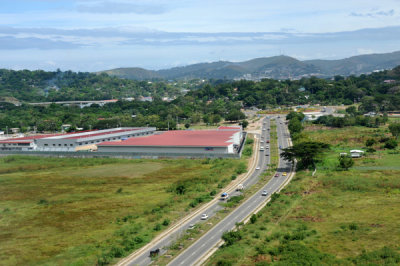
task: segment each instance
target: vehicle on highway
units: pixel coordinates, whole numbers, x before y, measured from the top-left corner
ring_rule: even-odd
[[[262,145],[260,148],[260,151],[264,151],[264,147]]]
[[[288,174],[285,172],[283,172],[282,176],[286,176]]]
[[[279,149],[282,149],[282,147],[283,146],[279,145]]]
[[[264,141],[262,140],[260,140],[260,143],[264,143]]]
[[[268,149],[269,149],[269,145],[266,145],[265,148]]]
[[[236,189],[236,191],[240,191],[244,189],[244,188],[243,184],[239,184]]]
[[[160,249],[158,248],[154,250],[151,250],[150,253],[150,257],[154,257],[158,255],[160,251]]]
[[[270,143],[270,141],[268,140],[266,140],[266,143]]]
[[[268,152],[267,154],[266,152],[265,156],[269,156]]]
[[[277,173],[276,172],[275,177],[279,177],[279,173]]]
[[[265,190],[262,192],[262,196],[267,196],[268,194],[267,190]]]
[[[266,130],[264,127],[262,130]]]
[[[224,200],[229,198],[229,194],[225,192],[226,193],[222,193],[221,196],[221,200]]]
[[[204,220],[208,219],[208,216],[206,213],[202,214],[201,219],[202,220]]]
[[[257,165],[256,170],[260,170],[260,166],[258,166]]]
[[[192,230],[195,229],[196,225],[194,224],[189,224],[188,229],[188,230]]]

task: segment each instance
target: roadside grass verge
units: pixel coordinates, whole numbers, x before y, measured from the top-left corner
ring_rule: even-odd
[[[208,260],[207,265],[294,265],[300,264],[315,265],[328,264],[359,265],[400,264],[400,211],[400,170],[369,170],[357,169],[365,165],[391,167],[400,161],[399,153],[386,150],[379,151],[379,155],[369,154],[365,157],[355,160],[355,166],[348,171],[338,171],[334,165],[338,157],[338,150],[346,150],[354,146],[363,147],[365,139],[376,134],[387,134],[384,127],[379,129],[358,127],[329,130],[322,130],[309,126],[305,131],[310,139],[330,143],[334,148],[329,152],[324,162],[317,166],[318,171],[314,177],[307,171],[298,172],[288,186],[278,194],[274,194],[270,203],[258,214],[255,222],[247,224],[240,229],[242,238],[229,245],[224,245]]]
[[[232,176],[240,173],[243,164],[247,165],[247,159],[233,160],[223,159],[172,160],[79,159],[73,158],[43,158],[27,156],[10,156],[0,158],[0,251],[0,264],[11,265],[85,265],[106,264],[126,255],[144,245],[168,226],[185,215],[193,208],[209,200],[232,180]]]

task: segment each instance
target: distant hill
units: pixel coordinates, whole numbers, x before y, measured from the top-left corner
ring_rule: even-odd
[[[392,53],[361,55],[338,60],[311,60],[301,61],[288,56],[278,56],[258,58],[242,62],[236,62],[222,61],[207,63],[199,63],[181,67],[177,67],[155,71],[141,68],[120,68],[99,72],[102,72],[122,78],[138,80],[159,79],[191,79],[195,78],[216,79],[238,79],[242,78],[258,80],[262,78],[285,79],[297,79],[303,77],[315,76],[322,77],[331,77],[337,75],[348,76],[369,73],[375,70],[390,69],[400,64],[400,51]]]
[[[156,71],[148,70],[141,68],[135,67],[131,67],[133,68],[119,68],[111,70],[106,71],[102,71],[102,73],[106,73],[110,75],[115,76],[122,78],[138,80],[147,80],[159,78],[162,78]]]

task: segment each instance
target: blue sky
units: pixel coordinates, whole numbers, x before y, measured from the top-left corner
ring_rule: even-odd
[[[142,67],[150,69],[159,69],[196,63],[222,60],[237,61],[284,54],[303,60],[308,59],[335,59],[368,53],[382,53],[400,50],[400,0],[381,0],[323,1],[309,0],[305,1],[283,0],[279,1],[263,0],[204,0],[200,1],[186,0],[140,0],[136,1],[116,0],[67,0],[2,0],[0,7],[0,68],[29,69],[95,71],[119,67]]]

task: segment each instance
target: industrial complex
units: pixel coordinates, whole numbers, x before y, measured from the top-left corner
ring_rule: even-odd
[[[235,154],[239,154],[244,140],[244,134],[240,126],[222,126],[217,129],[209,130],[188,130],[156,131],[155,127],[135,128],[117,128],[102,130],[94,130],[63,134],[55,134],[39,135],[17,138],[11,138],[0,140],[0,152],[35,152],[39,154],[46,152],[53,152],[56,156],[58,152],[69,153],[85,151],[101,154],[120,155],[125,155],[130,154],[136,157],[144,156],[163,157],[177,157],[175,156],[202,157]]]

